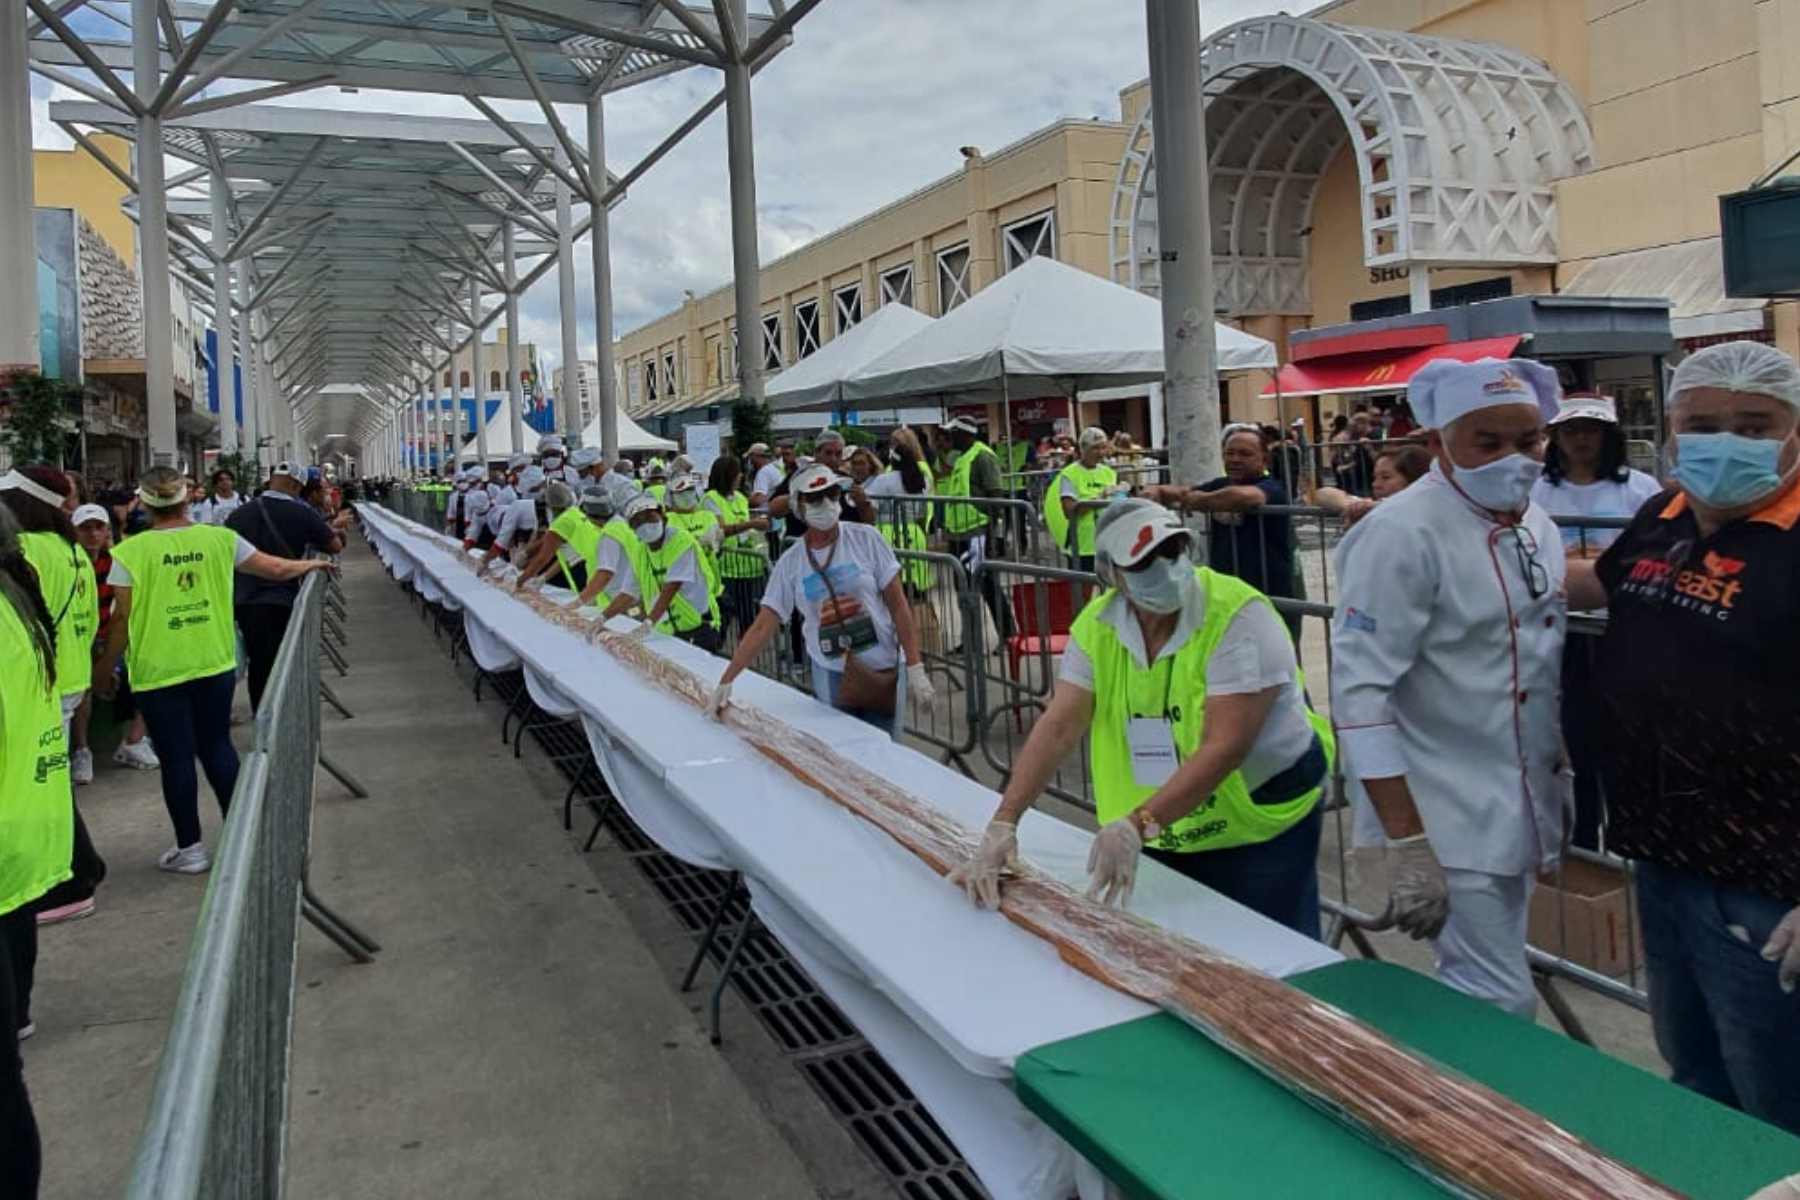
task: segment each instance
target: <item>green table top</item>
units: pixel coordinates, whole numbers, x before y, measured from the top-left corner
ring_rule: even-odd
[[[1015,1064],[1016,1088],[1024,1103],[1127,1193],[1139,1200],[1330,1198],[1334,1200],[1441,1200],[1445,1194],[1396,1160],[1274,1084],[1175,1019],[1159,1014],[1034,1049]],[[1349,961],[1292,977],[1289,983],[1360,1018],[1417,1051],[1494,1088],[1587,1139],[1599,1148],[1698,1200],[1741,1200],[1772,1180],[1800,1171],[1799,1139],[1401,967],[1379,962]]]

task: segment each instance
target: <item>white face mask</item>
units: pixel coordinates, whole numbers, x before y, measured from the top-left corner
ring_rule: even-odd
[[[1173,560],[1159,559],[1137,571],[1124,571],[1120,573],[1126,595],[1133,605],[1147,612],[1158,614],[1170,614],[1181,610],[1187,603],[1195,581],[1193,569],[1183,556]]]
[[[1542,475],[1543,463],[1522,454],[1513,453],[1479,467],[1467,468],[1454,464],[1453,482],[1473,503],[1491,511],[1505,513],[1518,513],[1526,507],[1533,487]]]
[[[679,511],[688,512],[697,510],[699,506],[699,493],[691,491],[672,492],[668,495],[671,507]]]
[[[665,529],[663,522],[648,522],[635,527],[636,534],[640,541],[647,545],[653,545],[661,541],[664,535]]]
[[[803,505],[802,519],[812,529],[822,532],[831,531],[839,522],[841,514],[839,504],[835,503],[807,503]]]

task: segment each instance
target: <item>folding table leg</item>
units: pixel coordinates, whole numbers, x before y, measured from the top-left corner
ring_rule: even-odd
[[[719,1046],[722,1042],[721,1019],[721,1006],[723,994],[730,980],[732,973],[757,920],[753,911],[748,908],[734,940],[724,960],[709,999],[710,1031],[710,1041],[713,1046]]]
[[[682,980],[680,991],[685,992],[690,990],[701,965],[724,919],[726,911],[741,889],[741,875],[733,870],[710,918],[701,940]]]

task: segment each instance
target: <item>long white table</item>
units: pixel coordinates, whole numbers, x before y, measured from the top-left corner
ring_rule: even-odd
[[[459,544],[374,505],[362,505],[363,526],[391,572],[434,602],[462,613],[472,655],[487,672],[521,669],[533,700],[549,713],[582,721],[602,774],[626,811],[663,850],[691,864],[740,871],[758,916],[897,1071],[943,1127],[996,1200],[1063,1200],[1074,1192],[1091,1199],[1105,1191],[1097,1173],[1016,1100],[1009,1082],[1014,1059],[1036,1046],[1143,1016],[1149,1007],[1066,966],[1050,945],[995,913],[976,911],[957,890],[883,833],[808,787],[700,711],[646,682],[600,648],[542,618],[503,589],[475,578]],[[997,802],[993,791],[786,686],[746,673],[734,686],[734,700],[799,724],[828,744],[979,832]],[[1280,977],[1340,960],[1334,953],[1146,859],[1140,866],[1132,911]],[[1067,883],[1084,886],[1089,833],[1035,812],[1020,825],[1021,854]],[[717,677],[724,660],[659,634],[647,646],[706,677]]]

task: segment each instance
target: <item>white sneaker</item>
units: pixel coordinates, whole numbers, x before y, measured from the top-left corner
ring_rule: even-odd
[[[150,745],[147,737],[135,743],[122,742],[112,757],[115,764],[140,770],[156,770],[160,768],[160,761]]]
[[[92,749],[82,747],[71,752],[69,762],[72,782],[77,785],[90,784],[94,778]]]
[[[161,855],[157,865],[162,870],[191,875],[203,873],[209,870],[210,862],[203,842],[197,842],[187,847],[172,847]]]

